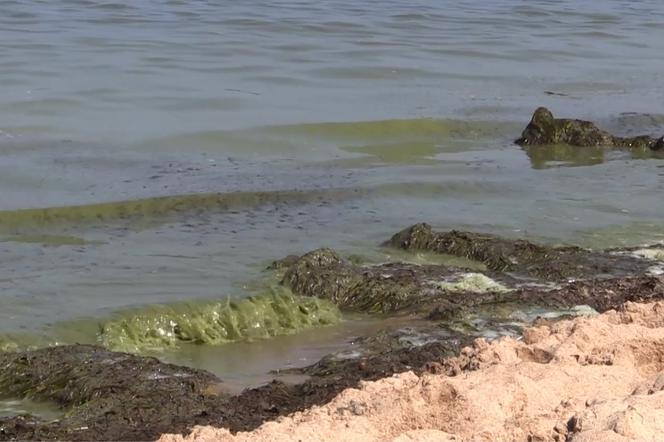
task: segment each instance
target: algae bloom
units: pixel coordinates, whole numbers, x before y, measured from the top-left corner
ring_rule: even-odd
[[[235,300],[202,301],[150,306],[143,309],[120,313],[114,318],[101,325],[99,338],[103,346],[116,351],[137,352],[163,350],[176,347],[182,343],[203,344],[221,344],[235,341],[259,339],[295,333],[305,329],[337,323],[340,319],[340,313],[336,306],[328,301],[316,298],[296,296],[284,289],[275,289],[271,293]]]

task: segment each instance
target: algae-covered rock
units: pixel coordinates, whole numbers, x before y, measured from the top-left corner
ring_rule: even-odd
[[[554,118],[553,114],[547,108],[539,107],[534,113],[530,122],[515,143],[524,146],[537,146],[561,144],[583,147],[593,147],[597,146],[608,147],[617,147],[635,149],[645,149],[660,150],[664,148],[664,137],[656,138],[646,135],[642,135],[634,137],[618,137],[600,129],[592,122],[582,120]]]
[[[274,261],[267,267],[267,270],[277,270],[284,269],[289,267],[298,261],[300,257],[297,255],[289,255],[285,257]]]
[[[337,323],[340,319],[339,309],[327,300],[315,298],[296,296],[284,289],[275,288],[273,292],[241,299],[230,299],[206,301],[198,301],[149,306],[142,309],[118,313],[110,320],[101,325],[99,339],[103,346],[117,351],[140,352],[148,350],[162,350],[176,347],[184,343],[216,345],[236,341],[268,338],[273,336],[291,334],[310,328]]]
[[[304,255],[286,271],[282,283],[297,294],[327,299],[344,308],[375,313],[390,313],[412,308],[439,298],[454,298],[452,304],[476,301],[453,296],[453,292],[466,291],[455,288],[453,284],[447,286],[443,283],[457,276],[467,273],[469,269],[438,265],[421,265],[406,263],[392,263],[369,266],[358,266],[342,260],[337,253],[330,249],[319,249]]]
[[[552,308],[572,308],[578,305],[587,305],[600,311],[628,300],[646,299],[650,296],[660,297],[658,280],[647,274],[653,262],[635,254],[614,250],[594,251],[572,246],[555,246],[536,244],[526,240],[502,238],[494,235],[460,231],[436,232],[429,225],[422,223],[410,227],[394,235],[386,244],[406,250],[428,251],[465,258],[482,263],[488,270],[480,272],[464,268],[441,265],[421,265],[409,263],[391,263],[375,265],[359,265],[348,262],[331,249],[319,249],[304,255],[290,265],[281,283],[300,295],[328,299],[343,308],[368,312],[390,313],[401,312],[429,312],[427,318],[438,321],[456,321],[460,318],[491,306],[510,305],[515,309],[524,306]],[[641,284],[642,294],[633,294],[630,290],[636,284]],[[561,288],[551,283],[566,283]]]
[[[584,281],[575,281],[558,288],[550,290],[534,287],[524,287],[512,293],[513,297],[521,303],[533,305],[545,305],[553,307],[569,307],[581,305],[586,305],[601,313],[613,309],[619,309],[625,302],[649,302],[660,301],[664,299],[664,277],[652,275],[637,275],[632,277],[600,279]]]
[[[633,256],[622,256],[605,252],[596,252],[573,246],[556,247],[536,244],[526,240],[502,238],[494,235],[454,230],[446,232],[435,232],[428,224],[420,223],[405,229],[393,236],[385,245],[408,250],[424,250],[468,258],[484,263],[488,269],[498,272],[512,272],[549,281],[559,281],[600,276],[623,276],[644,273],[648,267],[648,263]]]

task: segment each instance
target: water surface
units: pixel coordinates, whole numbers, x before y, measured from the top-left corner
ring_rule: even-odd
[[[618,134],[664,134],[664,4],[658,1],[400,1],[170,1],[24,0],[0,2],[0,333],[35,337],[80,320],[102,321],[116,312],[152,304],[253,295],[275,281],[264,269],[272,259],[326,245],[380,261],[394,258],[394,253],[376,246],[397,230],[422,220],[441,228],[465,228],[546,241],[608,247],[664,241],[664,162],[655,155],[595,150],[522,150],[512,144],[536,106],[547,105],[558,115],[590,119]],[[344,326],[278,338],[270,345],[238,343],[212,350],[190,349],[171,358],[215,371],[223,377],[250,384],[266,379],[266,370],[309,361],[340,344],[362,330],[363,319],[348,319]]]

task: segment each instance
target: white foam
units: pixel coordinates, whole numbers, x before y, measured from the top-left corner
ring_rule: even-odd
[[[650,260],[659,261],[664,261],[664,248],[648,248],[644,249],[640,249],[632,251],[631,254],[636,257],[643,258]]]
[[[441,289],[454,292],[461,292],[484,293],[492,291],[495,292],[507,292],[509,289],[483,274],[479,273],[466,273],[461,275],[456,281],[446,281],[438,283],[438,285]]]

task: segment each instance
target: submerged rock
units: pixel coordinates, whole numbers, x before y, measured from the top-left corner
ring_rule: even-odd
[[[554,118],[550,110],[544,107],[536,109],[530,122],[515,143],[522,146],[533,146],[563,144],[582,147],[596,147],[594,146],[660,150],[664,149],[664,137],[656,138],[645,135],[633,137],[618,137],[600,129],[592,122],[582,120]]]
[[[624,276],[644,273],[651,264],[636,257],[588,250],[574,246],[557,247],[537,244],[521,239],[516,240],[503,238],[494,235],[453,230],[446,232],[435,232],[428,224],[420,223],[405,229],[393,236],[385,245],[408,250],[423,250],[467,258],[483,263],[488,269],[498,272],[511,272],[548,281],[563,281],[571,279],[590,278],[601,276]]]

